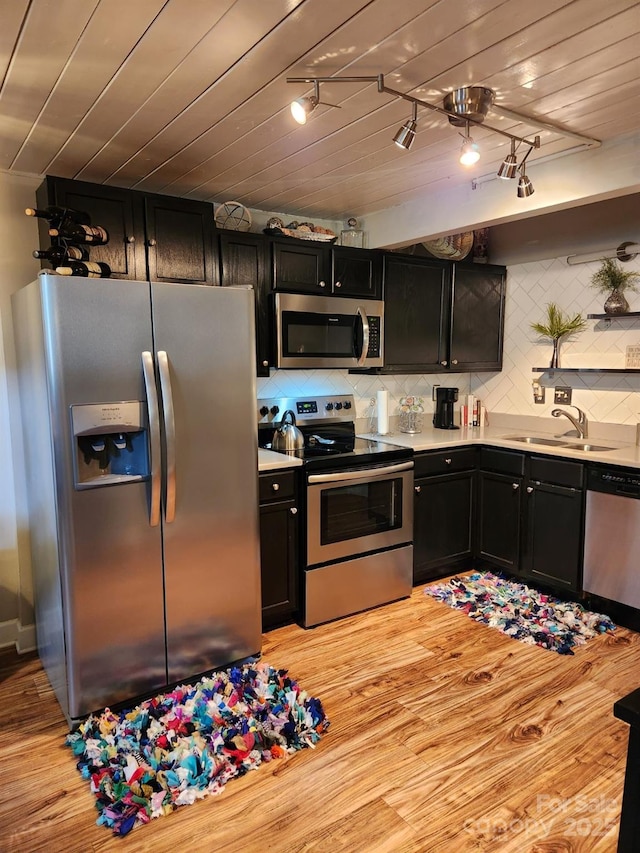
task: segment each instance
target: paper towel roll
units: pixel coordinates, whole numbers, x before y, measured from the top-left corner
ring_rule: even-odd
[[[384,435],[388,434],[389,430],[389,423],[388,402],[389,392],[386,390],[379,390],[377,393],[377,430],[379,434]]]

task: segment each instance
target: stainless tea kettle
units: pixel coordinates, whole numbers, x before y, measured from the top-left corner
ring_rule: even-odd
[[[292,410],[286,410],[283,415],[279,426],[274,433],[272,441],[272,450],[280,452],[293,452],[304,447],[304,437],[302,433],[296,425],[295,415]]]

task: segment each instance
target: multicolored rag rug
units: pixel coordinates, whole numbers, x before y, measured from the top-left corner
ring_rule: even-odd
[[[579,603],[565,602],[551,595],[544,594],[523,584],[508,581],[502,576],[487,572],[454,577],[446,583],[430,585],[423,591],[428,595],[464,612],[473,619],[494,628],[515,639],[564,654],[573,655],[572,647],[584,644],[588,640],[602,633],[615,630],[615,626],[608,617],[585,610]]]
[[[314,745],[329,725],[319,699],[308,696],[284,670],[276,670],[262,662],[215,672],[193,685],[183,685],[142,703],[134,708],[116,713],[107,708],[98,716],[93,714],[65,740],[78,758],[77,766],[83,777],[90,780],[99,813],[97,823],[111,827],[115,835],[125,835],[137,824],[144,823],[208,795],[221,793],[227,781],[258,767],[262,763]]]

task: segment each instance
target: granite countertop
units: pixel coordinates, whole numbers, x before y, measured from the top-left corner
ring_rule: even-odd
[[[411,448],[415,451],[433,450],[466,446],[476,444],[482,444],[514,450],[560,457],[585,462],[595,462],[640,469],[640,448],[634,444],[613,439],[596,437],[583,440],[569,437],[558,438],[569,445],[581,441],[607,449],[590,451],[578,450],[570,447],[514,441],[509,437],[518,436],[526,436],[546,438],[556,438],[558,434],[521,427],[507,427],[503,425],[449,430],[436,429],[426,425],[421,433],[412,435],[402,433],[396,430],[384,436],[373,433],[358,433],[359,437],[373,439]]]

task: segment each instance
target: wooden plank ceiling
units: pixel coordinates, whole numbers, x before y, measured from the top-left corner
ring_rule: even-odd
[[[478,84],[495,90],[496,102],[485,123],[528,139],[539,132],[541,146],[528,161],[577,148],[578,140],[540,127],[540,120],[604,142],[640,129],[640,8],[636,0],[536,0],[209,0],[4,0],[0,36],[0,168],[30,174],[50,174],[213,201],[236,199],[250,207],[332,219],[387,209],[444,186],[494,172],[509,149],[509,139],[474,125],[472,134],[482,149],[482,160],[469,171],[458,164],[461,137],[445,116],[420,107],[416,142],[409,153],[392,144],[393,133],[411,114],[410,103],[378,92],[375,84],[322,83],[320,99],[340,107],[319,106],[303,128],[294,123],[288,110],[291,99],[313,91],[310,85],[286,83],[286,77],[385,75],[386,85],[439,106],[448,90]],[[502,107],[531,118],[521,122],[499,112]]]

